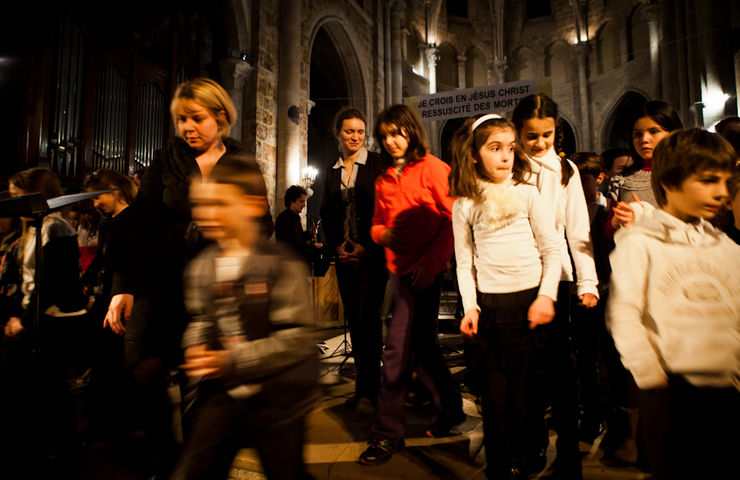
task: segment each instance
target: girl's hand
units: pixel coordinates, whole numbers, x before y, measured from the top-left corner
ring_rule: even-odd
[[[460,328],[461,333],[466,336],[471,336],[476,335],[478,331],[479,311],[476,309],[472,309],[465,313],[464,317],[461,319]]]
[[[403,248],[403,242],[401,238],[396,234],[392,228],[385,228],[387,229],[383,232],[381,240],[383,245],[394,251],[400,252]]]
[[[551,322],[554,317],[555,313],[554,303],[552,299],[543,295],[539,295],[530,306],[527,317],[530,324],[530,329],[533,329],[540,325],[543,325]]]
[[[597,306],[598,300],[596,296],[590,293],[584,293],[578,297],[581,305],[586,308],[591,308]]]
[[[634,219],[634,212],[627,202],[620,201],[614,208],[614,214],[611,220],[611,225],[615,230],[621,227],[629,227],[633,223]]]
[[[615,230],[621,227],[628,227],[635,221],[635,215],[634,211],[630,205],[631,202],[625,202],[621,201],[615,206],[614,215],[611,220],[611,226]],[[640,200],[636,193],[632,193],[633,202],[639,203]]]
[[[411,275],[411,288],[418,291],[424,290],[430,286],[431,286],[434,280],[434,276],[429,273],[426,269],[419,265],[417,265]]]

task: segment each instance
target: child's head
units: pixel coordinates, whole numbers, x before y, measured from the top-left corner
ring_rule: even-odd
[[[634,161],[630,152],[627,148],[616,147],[604,151],[601,156],[605,163],[605,169],[607,177],[611,178],[622,173],[624,169],[631,166]]]
[[[516,144],[515,127],[511,122],[495,114],[490,114],[475,118],[469,118],[454,134],[451,144],[453,159],[449,180],[450,184],[450,195],[474,198],[479,198],[479,191],[476,180],[480,178],[497,183],[503,182],[510,174],[516,183],[524,182],[529,170],[528,162],[518,157],[520,153]]]
[[[378,115],[373,134],[378,144],[382,146],[382,153],[396,162],[405,160],[408,164],[425,156],[427,149],[425,133],[420,121],[410,108],[402,104],[397,104],[387,108]]]
[[[308,191],[304,187],[297,185],[291,185],[286,191],[284,197],[284,203],[285,207],[292,210],[296,213],[300,213],[305,208],[308,195]]]
[[[656,100],[645,103],[639,116],[633,124],[632,135],[632,147],[637,155],[645,161],[652,161],[654,151],[659,142],[671,132],[683,128],[681,121],[676,112],[670,104],[659,100]]]
[[[656,200],[659,206],[678,218],[688,221],[698,218],[713,218],[728,197],[727,181],[732,174],[737,158],[733,148],[721,136],[697,128],[675,131],[662,140],[656,149],[653,158],[651,181]]]
[[[723,118],[715,127],[715,131],[730,143],[740,156],[740,117],[734,116]]]
[[[260,220],[267,212],[267,191],[263,176],[254,166],[253,162],[249,162],[244,158],[234,156],[220,159],[205,182],[200,177],[191,179],[190,190],[190,197],[193,218],[206,238],[217,241],[222,240],[235,239],[243,243],[254,243],[260,232]]]
[[[593,152],[577,152],[570,156],[570,160],[577,166],[580,175],[586,201],[590,203],[596,200],[598,196],[598,187],[606,177],[606,163],[603,157]]]
[[[9,181],[9,192],[11,196],[17,196],[35,193],[40,193],[46,200],[63,195],[64,193],[58,179],[55,174],[47,170],[40,168],[31,168],[17,173],[12,176]]]
[[[517,130],[522,148],[525,153],[534,157],[542,157],[553,147],[558,148],[560,141],[559,117],[558,106],[551,98],[544,94],[534,94],[524,98],[517,104],[512,115],[512,120]]]
[[[83,187],[87,192],[102,190],[114,189],[114,192],[104,193],[93,198],[93,205],[98,212],[104,215],[110,215],[122,210],[127,206],[132,205],[136,196],[136,187],[132,179],[113,170],[109,169],[99,169],[86,177],[83,183]]]
[[[740,225],[740,168],[736,167],[731,177],[727,180],[728,198],[725,207],[729,210],[733,212],[735,226]]]

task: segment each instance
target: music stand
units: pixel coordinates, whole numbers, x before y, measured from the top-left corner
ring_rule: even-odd
[[[42,250],[42,230],[43,218],[49,214],[74,203],[114,191],[114,188],[96,191],[65,195],[46,200],[40,193],[36,193],[0,200],[0,217],[13,217],[17,216],[33,218],[33,224],[35,228],[34,290],[33,340],[32,338],[33,353],[40,353],[39,331],[40,325],[40,299],[41,285],[39,281],[40,257]]]

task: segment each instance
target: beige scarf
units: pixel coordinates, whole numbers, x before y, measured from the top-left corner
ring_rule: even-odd
[[[525,208],[524,202],[520,195],[512,190],[513,181],[510,175],[505,181],[500,183],[478,180],[478,184],[481,194],[480,204],[477,209],[478,213],[476,221],[481,227],[494,230],[498,230],[510,225]]]

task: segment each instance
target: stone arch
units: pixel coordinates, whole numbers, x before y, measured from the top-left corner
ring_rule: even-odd
[[[597,74],[602,74],[618,68],[621,64],[621,57],[622,53],[620,48],[621,42],[620,42],[618,26],[613,22],[606,22],[599,30],[596,37],[596,66]]]
[[[366,87],[365,77],[361,66],[364,62],[360,59],[357,39],[343,26],[350,25],[349,21],[336,15],[325,15],[316,19],[310,30],[309,42],[310,48],[309,53],[309,60],[314,52],[315,39],[320,30],[324,30],[331,40],[339,55],[340,65],[347,78],[348,88],[348,97],[351,106],[361,109],[368,115],[372,114],[371,109],[371,99]]]
[[[406,46],[405,50],[406,56],[405,60],[415,73],[421,75],[423,71],[424,57],[424,53],[420,46],[422,42],[420,34],[414,26],[409,26],[405,41],[406,41]]]
[[[250,53],[251,41],[251,24],[252,4],[252,0],[232,0],[224,7],[223,18],[224,28],[228,42],[227,47],[229,51],[225,53],[234,55],[238,52],[243,52]]]
[[[647,23],[642,13],[644,4],[640,3],[634,7],[627,21],[627,28],[628,50],[627,55],[628,61],[632,60],[636,57],[643,55],[649,55],[649,32]]]
[[[561,85],[573,82],[572,74],[574,69],[571,63],[570,48],[568,44],[562,40],[557,40],[550,45],[546,50],[545,55],[545,75],[552,78],[553,85]]]
[[[645,93],[640,92],[635,89],[630,89],[625,91],[612,103],[611,107],[606,110],[599,133],[599,140],[601,151],[611,148],[618,147],[629,148],[632,127],[631,123],[637,118],[642,107],[649,98]]]
[[[488,84],[487,73],[487,64],[486,57],[483,51],[474,46],[469,48],[466,54],[466,87],[482,86]]]
[[[334,134],[333,121],[337,112],[344,107],[351,107],[359,109],[364,112],[368,123],[372,122],[371,99],[366,90],[362,67],[363,63],[358,54],[357,43],[344,27],[350,23],[336,16],[327,15],[317,19],[310,31],[309,68],[309,76],[308,95],[310,108],[307,125],[307,164],[323,172],[338,159],[338,145]],[[308,203],[307,214],[316,219],[321,202],[320,194],[323,190],[323,175],[318,175],[312,188],[315,194]]]
[[[562,150],[567,156],[579,151],[578,144],[578,138],[574,124],[569,118],[568,116],[560,112],[560,126],[562,135],[561,146]]]
[[[463,117],[461,118],[454,118],[446,120],[445,121],[440,131],[439,139],[434,139],[439,141],[439,146],[440,158],[448,164],[451,164],[452,157],[451,155],[450,146],[451,140],[455,132],[462,126],[466,119]]]
[[[510,81],[530,79],[537,79],[536,58],[536,54],[530,47],[523,46],[514,51],[512,56],[512,60],[506,72],[507,78]]]
[[[437,81],[437,90],[440,91],[448,90],[457,88],[458,82],[457,51],[451,43],[445,42],[438,46],[439,58],[436,71]]]

